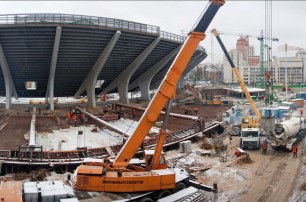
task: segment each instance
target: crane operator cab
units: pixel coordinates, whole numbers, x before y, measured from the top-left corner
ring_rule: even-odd
[[[152,165],[153,156],[155,151],[156,150],[146,150],[144,151],[145,153],[145,166],[147,170],[151,169]],[[167,168],[167,165],[163,152],[162,152],[157,168],[158,169],[163,169]]]
[[[259,124],[254,120],[252,116],[247,116],[249,117],[242,117],[241,128],[258,128],[259,126]]]

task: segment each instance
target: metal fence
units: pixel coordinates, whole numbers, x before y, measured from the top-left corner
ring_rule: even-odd
[[[21,25],[38,24],[46,24],[51,23],[56,24],[86,26],[93,27],[100,27],[107,28],[124,30],[153,35],[159,35],[163,38],[167,40],[179,42],[184,42],[185,38],[181,36],[166,32],[160,31],[160,27],[156,26],[123,20],[103,17],[87,16],[82,15],[60,14],[51,14],[53,13],[45,14],[41,14],[43,13],[38,14],[32,13],[34,14],[14,14],[0,15],[0,25],[18,25],[23,24]]]
[[[168,32],[160,31],[160,36],[164,39],[172,41],[174,41],[182,43],[185,41],[186,37],[184,37],[179,35],[173,34]]]

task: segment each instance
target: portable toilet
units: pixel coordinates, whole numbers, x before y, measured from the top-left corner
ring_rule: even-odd
[[[300,94],[300,98],[306,100],[306,93],[305,92],[301,92]]]
[[[252,100],[257,100],[258,99],[257,96],[251,96]]]
[[[228,105],[229,103],[229,101],[225,99],[223,101],[222,99],[222,103],[225,105]]]

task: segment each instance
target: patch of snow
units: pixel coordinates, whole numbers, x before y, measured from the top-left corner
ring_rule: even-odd
[[[106,128],[100,129],[96,132],[91,131],[94,127],[94,125],[88,125],[90,126],[70,127],[69,129],[65,129],[55,130],[51,133],[37,133],[36,138],[37,143],[43,146],[44,150],[73,150],[79,147],[84,147],[95,148],[104,147],[121,144],[122,142],[122,135],[119,134]],[[111,124],[122,130],[127,132],[127,134],[133,134],[139,122],[133,120],[125,119],[120,119],[120,120],[109,122]],[[159,128],[153,126],[149,133],[156,134],[156,131],[159,131]],[[78,135],[80,130],[82,131],[82,135]]]

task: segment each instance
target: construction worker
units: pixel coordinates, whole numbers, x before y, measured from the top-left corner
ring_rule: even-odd
[[[135,119],[136,117],[136,110],[134,108],[132,111],[132,118]]]
[[[293,145],[292,150],[293,154],[293,158],[297,158],[297,152],[298,150],[296,145]]]
[[[68,112],[66,114],[66,120],[68,120],[68,122],[69,122],[71,118],[71,114],[72,113]]]
[[[76,128],[78,119],[77,115],[74,115],[73,118],[74,125]]]
[[[189,113],[187,112],[189,112],[187,108],[186,108],[184,113],[187,114]]]
[[[196,107],[194,107],[193,110],[195,114],[197,114],[199,109]]]
[[[107,98],[105,93],[102,98],[103,101],[106,101]]]
[[[265,156],[267,149],[267,144],[265,140],[262,144],[262,154],[264,154]]]

